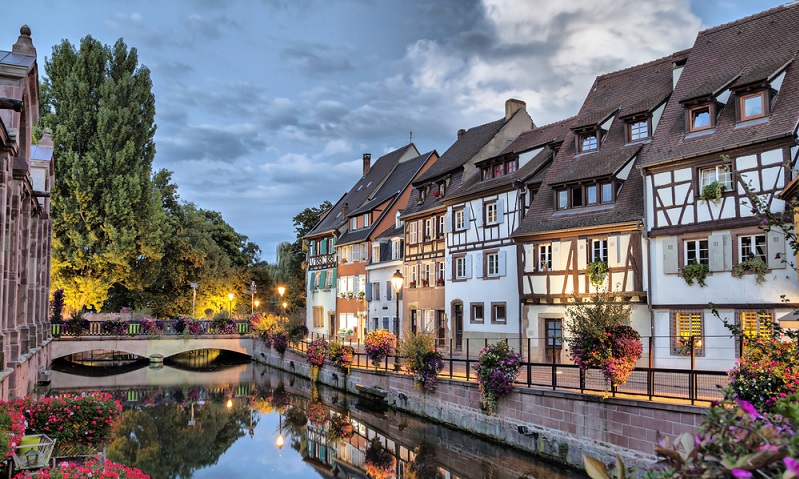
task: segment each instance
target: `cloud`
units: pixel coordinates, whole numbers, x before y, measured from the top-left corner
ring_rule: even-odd
[[[281,50],[281,57],[296,69],[309,74],[315,75],[322,74],[327,75],[338,72],[353,70],[353,66],[349,59],[354,56],[351,48],[344,49],[321,43],[303,42],[299,42]]]

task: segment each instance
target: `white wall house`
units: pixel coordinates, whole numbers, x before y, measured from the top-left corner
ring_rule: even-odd
[[[402,240],[403,230],[401,225],[397,228],[393,228],[378,236],[377,241],[372,244],[373,250],[371,263],[366,266],[367,274],[366,299],[368,303],[367,324],[368,330],[386,329],[395,334],[399,334],[399,324],[397,311],[403,311],[402,290],[400,290],[399,299],[395,293],[391,279],[395,272],[402,269],[403,260],[402,256],[403,250]]]

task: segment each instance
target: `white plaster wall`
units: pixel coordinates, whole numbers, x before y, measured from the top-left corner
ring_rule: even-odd
[[[311,332],[322,334],[329,334],[329,313],[336,313],[336,291],[335,286],[329,290],[324,290],[318,289],[316,290],[308,289],[308,285],[310,277],[310,272],[308,272],[305,279],[306,287],[306,325]],[[324,310],[324,328],[313,328],[313,306],[322,306]]]
[[[392,288],[390,301],[386,299],[386,284],[391,278],[397,269],[402,269],[402,261],[392,261],[390,262],[380,263],[367,266],[367,287],[371,287],[371,283],[376,282],[380,283],[380,301],[373,300],[368,303],[367,326],[370,332],[373,328],[373,318],[379,318],[379,326],[382,327],[382,317],[387,316],[390,318],[397,317],[395,293]],[[402,299],[399,300],[399,310],[402,311],[403,305]]]

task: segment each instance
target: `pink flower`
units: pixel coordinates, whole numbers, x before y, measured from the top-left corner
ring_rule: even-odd
[[[748,471],[741,469],[734,469],[732,472],[733,477],[737,479],[748,479],[752,477],[752,473]]]
[[[736,402],[741,409],[747,414],[753,417],[758,417],[760,416],[756,409],[752,404],[747,401],[739,399],[736,399]]]
[[[791,472],[797,475],[799,475],[799,460],[788,457],[787,457],[783,459],[783,460],[786,466],[786,469]]]

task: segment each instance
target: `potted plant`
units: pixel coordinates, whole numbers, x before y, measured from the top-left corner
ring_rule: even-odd
[[[436,390],[438,374],[444,367],[443,356],[435,347],[435,338],[430,334],[416,333],[405,337],[402,341],[398,349],[399,356],[405,358],[404,368],[410,372],[413,376],[415,384],[418,388],[424,392],[433,392]]]
[[[768,266],[762,259],[756,256],[751,256],[745,260],[740,262],[733,268],[732,275],[737,278],[742,278],[746,272],[753,272],[756,276],[755,280],[757,284],[761,284],[765,282],[765,276],[768,271]]]
[[[396,350],[396,336],[384,328],[367,333],[364,343],[367,356],[375,367],[377,368],[384,359],[394,354]]]
[[[586,273],[591,284],[597,287],[601,286],[604,282],[608,272],[608,264],[604,261],[598,260],[592,262],[587,265],[586,269]]]
[[[323,366],[328,344],[324,339],[318,338],[313,340],[308,344],[307,355],[310,367],[310,378],[313,383],[317,382],[320,368]]]
[[[364,300],[365,296],[365,292],[363,291],[359,291],[357,294],[358,300]]]
[[[328,347],[328,356],[331,362],[332,363],[341,369],[347,374],[353,362],[355,351],[351,346],[348,346],[339,341],[332,341]]]
[[[348,291],[347,294],[347,299],[352,299],[354,297],[354,293],[352,291]]]
[[[410,281],[408,285],[409,288],[415,288],[416,286],[416,281]]]
[[[475,369],[481,395],[481,405],[486,414],[492,414],[496,409],[498,399],[507,394],[511,391],[521,365],[521,358],[518,352],[510,348],[507,342],[501,340],[481,350]]]
[[[426,242],[430,242],[431,240],[431,236],[426,234],[425,236],[424,234],[424,241]]]
[[[708,265],[701,264],[693,260],[692,262],[684,266],[682,272],[682,276],[688,285],[693,285],[695,279],[701,288],[707,285],[705,279],[709,270]]]
[[[422,279],[422,287],[429,287],[429,280],[427,279]]]
[[[443,278],[439,277],[436,281],[436,286],[444,286],[445,284],[445,282]]]
[[[722,199],[723,193],[726,188],[724,185],[716,181],[715,181],[704,186],[700,195],[700,199],[704,200],[706,202],[712,202],[716,203]]]

